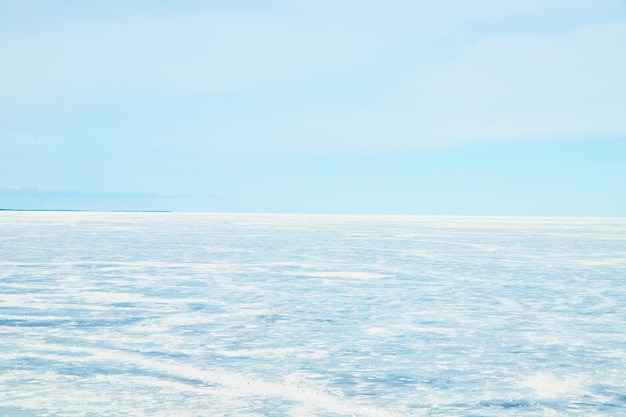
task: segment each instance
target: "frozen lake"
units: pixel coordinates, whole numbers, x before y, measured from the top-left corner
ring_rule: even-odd
[[[258,215],[153,213],[0,212],[0,416],[13,416],[625,416],[626,411],[626,219]]]

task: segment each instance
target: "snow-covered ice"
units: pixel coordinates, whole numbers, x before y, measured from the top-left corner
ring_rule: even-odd
[[[626,415],[626,219],[560,218],[276,215],[148,213],[0,212],[0,416],[587,416]]]

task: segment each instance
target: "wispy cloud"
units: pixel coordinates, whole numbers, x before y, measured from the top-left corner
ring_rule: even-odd
[[[40,24],[0,30],[0,47],[5,58],[0,75],[12,82],[0,85],[5,126],[15,125],[16,120],[55,134],[74,130],[91,140],[103,140],[88,129],[95,125],[112,140],[175,141],[210,144],[212,148],[299,150],[379,149],[384,148],[411,149],[487,140],[544,138],[548,136],[626,134],[623,97],[626,93],[626,57],[621,52],[626,41],[626,21],[623,4],[613,1],[535,1],[512,4],[484,0],[470,4],[455,0],[439,2],[275,2],[267,8],[225,8],[209,3],[184,2],[177,8],[140,3],[118,9],[101,5],[51,8]],[[36,18],[18,10],[12,13],[25,22]],[[93,114],[106,115],[108,120],[93,120]]]
[[[303,183],[327,178],[327,157],[361,158],[457,149],[489,143],[560,141],[565,144],[584,139],[588,142],[625,138],[626,54],[626,4],[617,0],[531,0],[523,2],[441,0],[435,1],[274,0],[269,2],[230,2],[185,0],[178,2],[141,1],[78,2],[26,0],[0,3],[0,49],[3,54],[0,77],[11,82],[0,83],[0,178],[7,184],[40,184],[44,189],[97,190],[114,194],[74,197],[113,201],[115,193],[140,194],[230,195],[245,200],[256,191],[260,170],[267,166],[286,167],[311,156],[316,160]],[[382,158],[381,179],[393,172],[393,163]],[[289,181],[294,173],[286,168],[280,174]],[[367,182],[372,178],[362,172],[356,182]],[[289,200],[291,189],[282,189],[282,200]]]

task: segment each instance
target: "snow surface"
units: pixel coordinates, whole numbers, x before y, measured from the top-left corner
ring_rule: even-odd
[[[0,212],[0,416],[589,416],[626,415],[626,219],[264,215],[147,213]]]

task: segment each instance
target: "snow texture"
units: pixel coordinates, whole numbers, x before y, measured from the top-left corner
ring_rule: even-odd
[[[278,215],[139,213],[0,212],[0,415],[17,416],[585,416],[626,415],[626,219]]]

